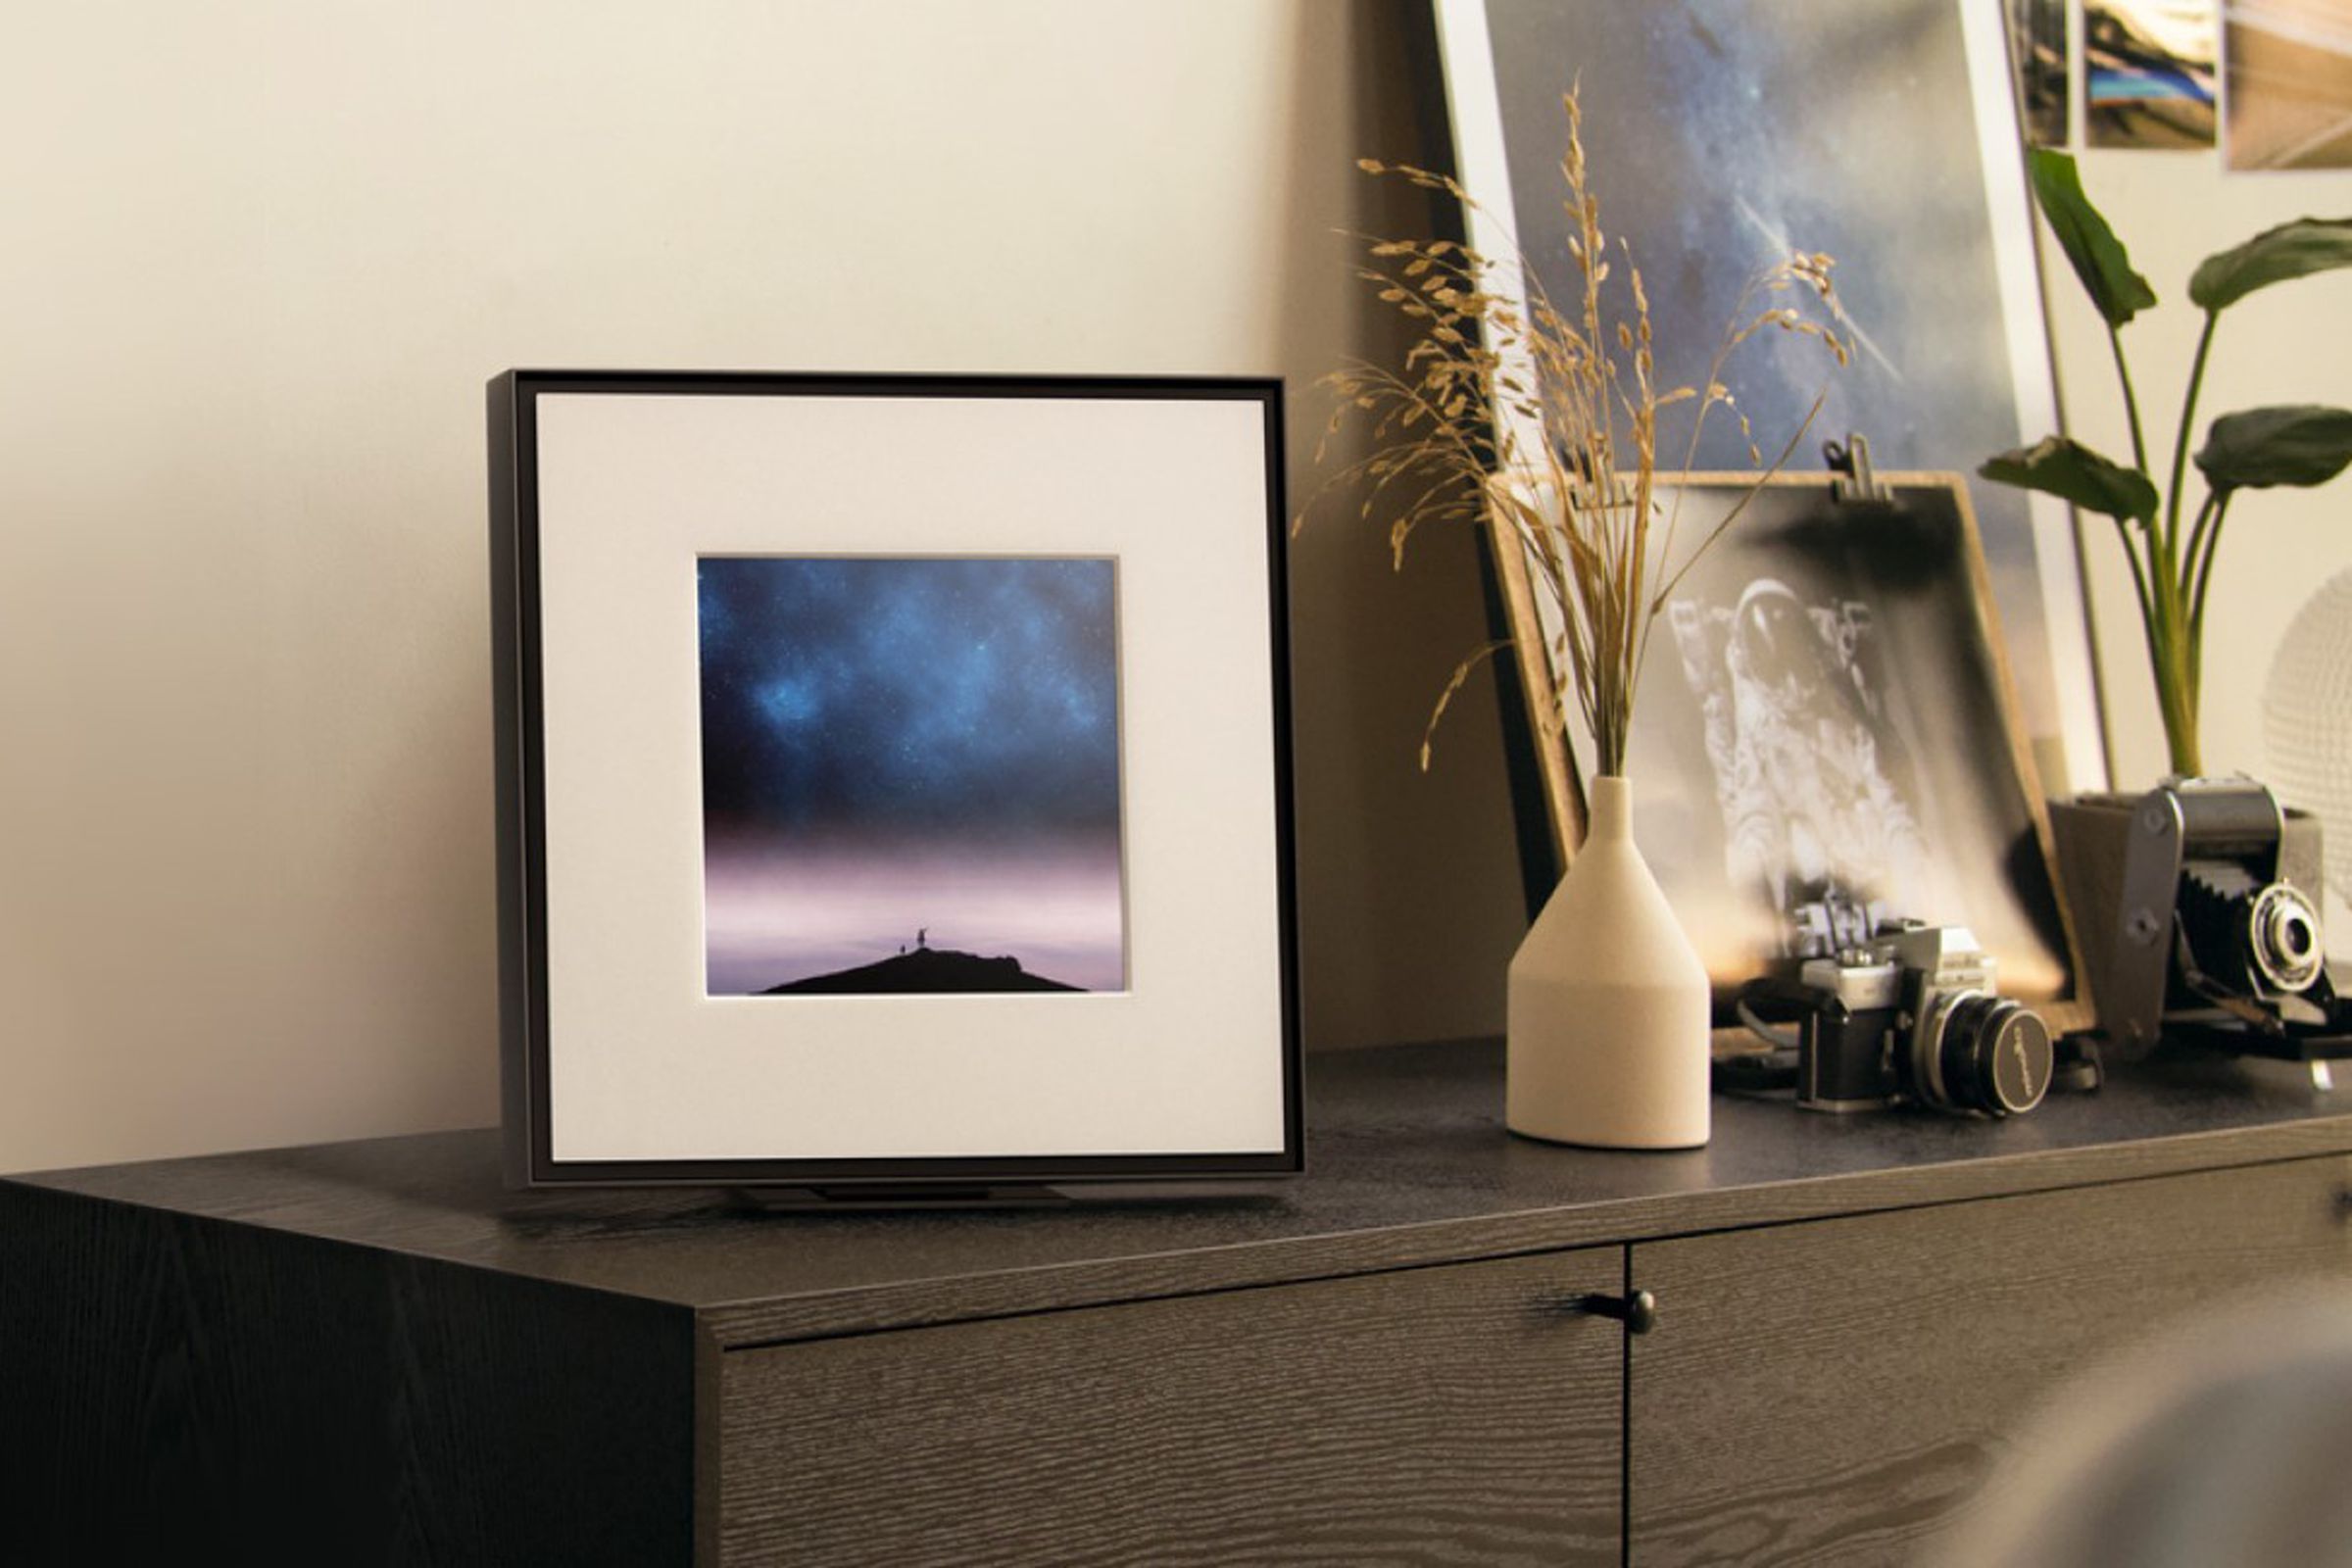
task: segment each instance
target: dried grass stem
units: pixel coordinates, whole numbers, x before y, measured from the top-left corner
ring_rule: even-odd
[[[1677,555],[1680,492],[1662,512],[1656,496],[1662,412],[1676,410],[1690,421],[1681,467],[1691,468],[1710,414],[1735,418],[1753,465],[1769,473],[1785,466],[1823,404],[1820,396],[1768,466],[1724,378],[1730,360],[1760,334],[1779,331],[1817,339],[1838,367],[1849,358],[1827,255],[1795,251],[1750,277],[1714,349],[1703,384],[1656,387],[1651,310],[1641,272],[1621,241],[1614,266],[1589,180],[1577,95],[1566,96],[1567,146],[1559,167],[1578,287],[1571,310],[1558,310],[1516,242],[1496,257],[1456,242],[1368,238],[1360,279],[1418,328],[1401,369],[1353,361],[1323,378],[1336,403],[1316,455],[1351,420],[1369,423],[1370,454],[1331,473],[1298,511],[1298,526],[1339,490],[1360,491],[1359,521],[1387,515],[1392,556],[1400,567],[1407,540],[1423,524],[1494,520],[1522,552],[1559,631],[1542,663],[1553,676],[1547,711],[1556,726],[1574,710],[1592,739],[1597,773],[1622,774],[1640,672],[1657,614],[1692,564],[1744,511],[1753,490],[1692,549]],[[1457,181],[1428,170],[1362,160],[1363,171],[1449,194],[1467,210],[1491,218]],[[1458,663],[1435,704],[1420,755],[1427,768],[1437,721],[1476,668],[1511,643],[1484,645]]]

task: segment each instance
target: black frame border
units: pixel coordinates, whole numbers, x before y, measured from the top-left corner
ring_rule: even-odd
[[[922,1192],[979,1185],[1255,1180],[1298,1174],[1304,1163],[1285,468],[1283,382],[1270,377],[1139,376],[514,369],[493,378],[487,388],[502,1108],[507,1181],[516,1188],[629,1186],[886,1188]],[[1282,1031],[1285,1148],[1262,1153],[948,1156],[808,1159],[557,1160],[553,1157],[547,1025],[546,882],[536,399],[549,393],[873,397],[1049,398],[1253,401],[1263,410]]]

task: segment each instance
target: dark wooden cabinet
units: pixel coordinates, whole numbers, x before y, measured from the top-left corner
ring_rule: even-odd
[[[12,1568],[213,1561],[254,1564],[680,1562],[692,1496],[694,1321],[683,1309],[370,1248],[0,1181],[0,1563]]]
[[[2150,1327],[2305,1276],[2352,1272],[2352,1233],[2341,1217],[2352,1162],[2320,1158],[1644,1244],[1635,1249],[1635,1279],[1673,1308],[1674,1326],[1631,1345],[1630,1522],[1633,1561],[1650,1568],[1755,1560],[1825,1565],[1900,1563],[1975,1500],[2016,1422],[2071,1372]]]
[[[1499,1052],[1475,1044],[1320,1057],[1309,1062],[1309,1175],[1271,1198],[1056,1211],[788,1217],[748,1211],[710,1192],[510,1194],[493,1133],[441,1135],[0,1179],[0,1563],[74,1564],[213,1556],[248,1562],[742,1564],[1898,1562],[1972,1506],[2016,1416],[2071,1367],[2157,1321],[2278,1280],[2352,1270],[2352,1118],[2280,1064],[2161,1060],[2000,1125],[1905,1115],[1831,1118],[1756,1102],[1718,1102],[1715,1142],[1699,1152],[1623,1155],[1549,1148],[1502,1134]],[[1582,1307],[1640,1286],[1658,1305],[1646,1336]]]
[[[1611,1248],[730,1352],[720,1368],[719,1560],[925,1564],[1302,1563],[1616,1564],[1620,1557],[1622,1334],[1614,1322],[1573,1310],[1576,1299],[1621,1288],[1624,1251]]]

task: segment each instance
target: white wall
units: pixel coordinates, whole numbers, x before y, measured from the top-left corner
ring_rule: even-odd
[[[1345,355],[1397,348],[1348,278],[1344,229],[1413,233],[1428,220],[1406,195],[1354,173],[1353,158],[1423,153],[1407,91],[1406,0],[423,0],[411,3],[97,0],[12,15],[0,88],[0,1170],[484,1123],[496,1118],[481,382],[510,365],[1281,373],[1293,382],[1295,490],[1316,425],[1307,383]],[[1468,540],[1435,540],[1401,579],[1377,539],[1336,525],[1297,544],[1300,847],[1310,1044],[1342,1046],[1497,1029],[1502,966],[1523,921],[1489,685],[1457,704],[1429,778],[1411,765],[1428,701],[1483,628]],[[2210,753],[2217,765],[2261,765],[2251,706],[2278,627],[2255,564],[2274,555],[2281,582],[2318,582],[2292,551],[2346,559],[2343,491],[2244,502],[2217,597]],[[2168,294],[2202,253],[2279,215],[2352,208],[2344,175],[2219,181],[2197,161],[2094,159],[2088,176]],[[2291,396],[2352,401],[2342,351],[2352,279],[2250,304],[2225,339],[2209,407]],[[2152,706],[2135,714],[2136,630],[2104,615],[2128,778],[2152,772]],[[2103,359],[2056,278],[2069,397],[2096,440]]]
[[[482,382],[508,366],[1285,373],[1296,396],[1344,354],[1383,348],[1333,229],[1402,223],[1351,160],[1416,154],[1397,8],[1297,0],[700,1],[96,2],[16,9],[0,76],[0,1170],[484,1123],[497,1117]],[[1428,698],[1482,629],[1466,541],[1398,582],[1378,540],[1335,527],[1298,546],[1299,715],[1309,1028],[1317,1045],[1466,1033],[1498,1026],[1500,969],[1520,920],[1490,693],[1463,714],[1435,782],[1410,766]]]

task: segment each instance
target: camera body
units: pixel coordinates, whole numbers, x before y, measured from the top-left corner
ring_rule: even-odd
[[[1799,1106],[1837,1113],[1912,1103],[1949,1112],[1999,1118],[2033,1109],[2048,1091],[2056,1064],[2051,1033],[2039,1013],[1995,992],[1995,963],[1965,927],[1909,923],[1886,929],[1864,946],[1804,963],[1798,983],[1807,1000],[1797,1038],[1796,1099]]]
[[[2105,879],[2070,874],[2088,931],[2100,930],[2099,913],[2109,913],[2106,951],[2089,953],[2092,989],[2108,1050],[2128,1060],[2143,1054],[2164,1038],[2193,1041],[2236,1053],[2314,1061],[2352,1055],[2352,1008],[2336,996],[2328,974],[2320,910],[2324,885],[2318,819],[2284,810],[2266,787],[2245,779],[2171,779],[2137,800],[2121,799],[2110,808],[2105,837],[2084,840],[2104,857],[2077,856],[2092,869],[2114,865]]]

